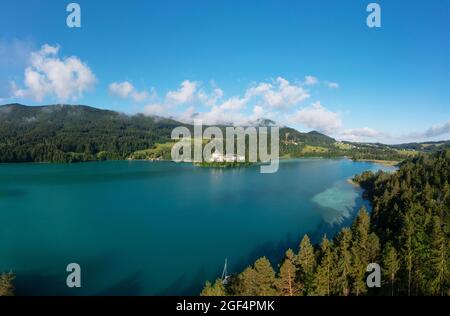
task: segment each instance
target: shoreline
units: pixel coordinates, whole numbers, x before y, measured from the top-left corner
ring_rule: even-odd
[[[360,184],[356,183],[353,179],[354,178],[348,178],[346,181],[347,183],[355,187],[361,188]]]
[[[392,167],[397,166],[401,161],[381,160],[373,159],[357,159],[355,160],[351,159],[355,162],[370,162],[380,164],[385,166]]]
[[[372,159],[359,159],[355,160],[349,157],[345,156],[325,157],[316,156],[314,157],[297,157],[293,158],[289,157],[280,157],[279,160],[281,162],[286,162],[300,160],[315,160],[328,159],[332,160],[339,159],[345,159],[350,160],[354,162],[369,162],[379,164],[390,167],[394,167],[398,165],[401,161],[380,160]],[[67,164],[88,163],[93,162],[116,161],[136,161],[159,162],[175,162],[170,159],[157,158],[145,159],[146,158],[135,159],[128,157],[123,159],[99,160],[73,161],[75,162],[55,162],[47,161],[49,162],[35,161],[5,162],[0,162],[0,164]],[[256,163],[251,163],[252,166]],[[192,161],[188,163],[193,163]]]

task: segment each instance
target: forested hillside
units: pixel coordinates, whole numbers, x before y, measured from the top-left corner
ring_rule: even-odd
[[[170,119],[140,115],[130,115],[78,105],[27,106],[18,104],[0,105],[0,162],[74,162],[100,160],[118,160],[130,158],[149,159],[167,159],[172,143],[170,139],[171,131],[178,126],[185,126],[192,130],[192,126]],[[401,161],[422,151],[435,151],[444,147],[445,143],[439,145],[415,146],[416,150],[406,146],[389,146],[381,144],[372,144],[341,142],[316,131],[304,133],[288,127],[280,127],[280,157],[285,158],[312,157],[349,157],[356,160],[363,159]],[[273,126],[274,122],[267,119],[261,119],[254,126]]]
[[[366,191],[367,196],[373,204],[372,223],[373,228],[384,244],[389,244],[401,251],[401,255],[405,261],[402,272],[403,289],[405,293],[420,294],[444,294],[449,290],[450,282],[449,266],[450,232],[450,149],[431,155],[424,155],[402,163],[400,170],[394,174],[377,173],[379,174],[365,173],[356,179]]]
[[[0,162],[69,162],[110,159],[125,159],[135,151],[150,148],[157,142],[165,142],[169,140],[172,129],[183,124],[172,120],[139,115],[129,116],[112,111],[96,109],[91,107],[62,105],[35,107],[14,104],[0,107]]]
[[[112,111],[98,109],[86,106],[75,105],[28,106],[17,104],[0,106],[0,162],[74,162],[98,160],[117,160],[138,157],[139,159],[149,158],[167,158],[167,150],[170,144],[171,131],[178,126],[185,126],[192,130],[192,126],[174,120],[140,115],[127,115]],[[301,133],[291,128],[281,128],[280,133],[282,154],[294,153],[294,148],[290,149],[286,144],[294,144],[296,149],[300,150],[306,146],[330,146],[335,140],[317,132]]]
[[[381,172],[375,174],[368,172],[356,177],[355,181],[360,183],[373,205],[373,210],[370,215],[362,208],[351,227],[344,228],[331,240],[324,236],[320,245],[312,245],[308,236],[304,236],[298,249],[287,250],[284,260],[276,270],[266,257],[261,258],[242,272],[233,276],[226,286],[219,279],[214,283],[207,282],[201,295],[380,295],[450,295],[450,150],[430,155],[424,155],[404,162],[398,171],[392,174]],[[381,289],[368,289],[366,285],[366,266],[372,262],[379,263],[382,269],[383,280]]]

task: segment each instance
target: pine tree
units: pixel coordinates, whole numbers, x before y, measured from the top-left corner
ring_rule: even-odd
[[[15,275],[11,272],[7,272],[9,273],[4,273],[0,275],[0,296],[12,296],[14,295],[14,291],[13,280],[15,279]]]
[[[417,211],[414,216],[414,223],[415,231],[412,239],[413,243],[414,260],[413,262],[414,272],[413,276],[414,284],[414,295],[430,295],[431,291],[428,280],[430,274],[429,272],[430,268],[429,261],[431,248],[430,245],[430,239],[432,224],[432,218],[430,214],[431,210],[429,209],[425,209],[421,206],[417,206]]]
[[[279,277],[277,281],[277,285],[278,293],[283,296],[295,296],[300,294],[300,287],[298,282],[296,282],[297,268],[295,264],[295,256],[294,252],[290,249],[288,249],[285,254],[285,258],[280,268]]]
[[[365,276],[367,264],[355,251],[352,247],[351,270],[350,272],[352,281],[352,293],[357,296],[361,295],[367,291],[366,284]]]
[[[369,234],[368,251],[368,259],[369,263],[372,262],[377,262],[379,258],[380,254],[380,249],[381,249],[380,245],[380,241],[377,235],[373,232]]]
[[[334,258],[330,241],[327,238],[325,234],[321,242],[320,254],[320,262],[317,268],[317,270],[314,276],[313,287],[313,294],[321,296],[330,295],[332,290],[332,282],[334,267]]]
[[[400,268],[400,261],[397,255],[397,251],[396,250],[391,244],[392,243],[388,243],[385,247],[384,249],[383,256],[383,275],[390,281],[391,289],[391,296],[395,295],[394,294],[394,285],[396,278],[398,272]]]
[[[449,277],[449,272],[448,243],[446,240],[445,235],[442,229],[441,221],[439,217],[435,216],[433,219],[433,225],[431,237],[431,252],[430,256],[431,280],[430,288],[433,295],[439,295],[443,296],[446,289],[446,283],[448,283]]]
[[[226,294],[225,288],[221,279],[217,279],[214,284],[211,284],[211,282],[207,281],[204,288],[201,293],[201,296],[225,296]]]
[[[412,274],[414,258],[413,244],[414,226],[413,220],[411,212],[407,212],[404,218],[402,232],[402,241],[403,247],[402,251],[405,262],[405,266],[407,273],[407,291],[409,297],[411,295],[412,279]]]
[[[354,239],[358,241],[358,246],[361,250],[361,255],[365,254],[367,253],[366,249],[367,247],[370,230],[370,217],[364,206],[362,206],[359,211],[359,212],[352,225],[352,234]]]
[[[270,262],[265,256],[255,261],[254,267],[255,275],[256,295],[261,296],[270,296],[276,294],[276,277],[275,272],[272,267]]]
[[[231,286],[233,295],[246,296],[254,296],[258,295],[257,292],[257,287],[256,272],[253,267],[249,266],[244,271],[237,275],[237,277],[233,281]]]
[[[314,269],[316,265],[316,261],[313,247],[308,236],[306,234],[301,241],[300,246],[299,253],[297,257],[297,260],[299,267],[300,280],[304,283],[304,291],[306,295],[311,289],[312,285],[313,275]]]
[[[366,268],[369,262],[369,239],[370,217],[363,206],[360,210],[358,215],[354,221],[352,227],[352,237],[353,237],[351,250],[352,254],[352,266],[353,292],[357,296],[366,292],[367,288],[366,289],[365,276]]]
[[[336,275],[336,284],[338,292],[339,293],[347,297],[350,293],[350,279],[352,264],[352,258],[350,249],[352,237],[351,230],[345,227],[336,237],[336,241],[335,243],[337,260]]]

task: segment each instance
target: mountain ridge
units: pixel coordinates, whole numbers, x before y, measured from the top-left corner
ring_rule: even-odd
[[[192,130],[193,126],[173,119],[141,114],[130,115],[116,111],[83,105],[56,104],[50,105],[30,106],[17,103],[0,105],[0,162],[70,162],[114,159],[126,159],[132,157],[134,152],[140,152],[154,148],[159,144],[171,142],[171,132],[175,127],[184,126]],[[290,127],[280,127],[280,156],[284,158],[309,157],[350,157],[354,159],[401,160],[405,157],[421,152],[434,151],[448,144],[418,145],[419,143],[393,145],[341,142],[318,131],[302,132]],[[254,122],[259,125],[272,126],[276,124],[273,120],[262,118]],[[158,158],[167,158],[167,149],[164,156]]]

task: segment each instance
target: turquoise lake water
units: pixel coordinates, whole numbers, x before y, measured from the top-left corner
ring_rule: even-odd
[[[163,295],[199,294],[205,280],[219,278],[227,257],[230,273],[238,272],[257,258],[266,255],[275,266],[289,246],[297,251],[299,240],[306,233],[319,242],[323,233],[331,235],[341,227],[350,223],[360,206],[368,203],[361,199],[361,190],[347,183],[346,179],[365,170],[392,169],[368,162],[354,162],[344,159],[302,159],[282,162],[276,174],[261,174],[258,167],[217,170],[167,162],[124,161],[71,164],[0,164],[0,271],[13,270],[17,276],[15,284],[19,295]],[[66,288],[66,265],[72,262],[80,264],[82,288],[77,289]]]

